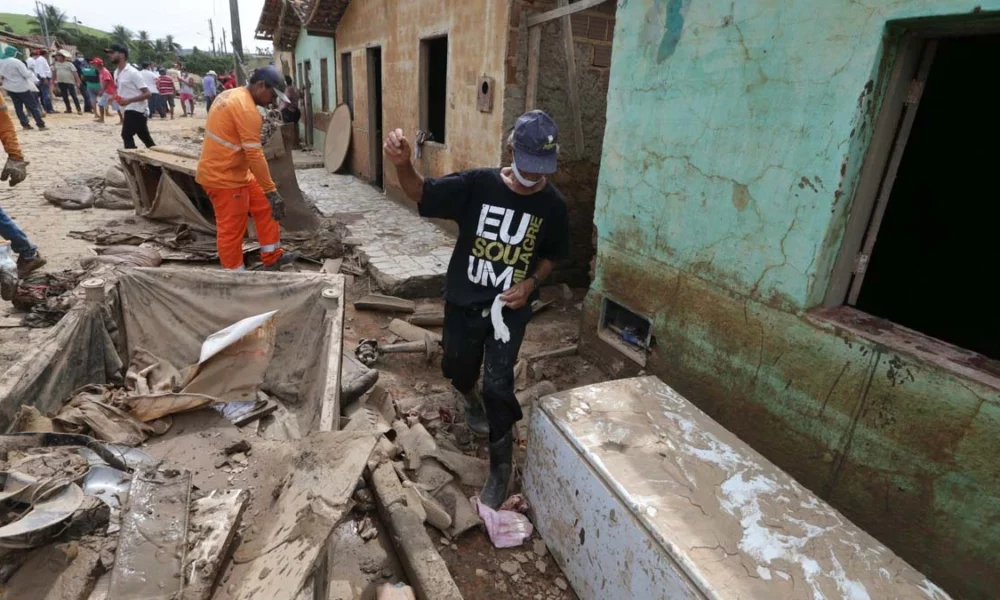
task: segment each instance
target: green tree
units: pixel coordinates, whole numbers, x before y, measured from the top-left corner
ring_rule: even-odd
[[[111,42],[110,38],[103,36],[97,36],[77,31],[69,33],[66,37],[66,41],[76,46],[78,51],[80,52],[88,59],[99,57],[106,59],[104,50]]]
[[[115,25],[111,32],[111,39],[116,43],[128,46],[134,37],[132,31],[122,25]]]
[[[49,38],[54,39],[65,37],[69,21],[66,13],[53,5],[47,4],[36,5],[35,15],[29,21],[31,32],[35,34],[48,34]]]
[[[192,53],[181,57],[181,62],[189,73],[200,75],[206,74],[209,70],[213,70],[220,74],[232,70],[233,66],[232,57],[216,56],[198,49],[193,49]]]
[[[169,51],[176,54],[176,51],[181,49],[180,44],[176,43],[173,35],[165,35],[164,41]]]

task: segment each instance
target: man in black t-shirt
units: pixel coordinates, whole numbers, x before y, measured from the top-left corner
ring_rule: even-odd
[[[443,373],[466,399],[466,420],[471,430],[490,435],[490,474],[479,500],[495,510],[505,499],[512,467],[513,425],[523,416],[514,392],[514,366],[531,312],[530,301],[557,262],[569,254],[568,217],[564,196],[545,178],[557,170],[558,130],[551,118],[542,111],[533,111],[520,116],[508,141],[513,160],[511,167],[470,170],[435,179],[421,177],[410,162],[411,148],[401,129],[391,132],[383,145],[386,156],[395,165],[400,184],[407,196],[418,204],[420,216],[453,220],[458,223],[459,234],[446,277]],[[503,304],[502,317],[509,331],[509,340],[503,341],[495,331],[490,310],[498,296]],[[479,394],[475,385],[483,366],[483,392]]]

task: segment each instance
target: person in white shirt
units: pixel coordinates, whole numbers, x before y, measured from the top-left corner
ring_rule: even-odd
[[[147,115],[148,101],[152,93],[141,72],[128,63],[128,48],[120,44],[114,44],[105,50],[109,53],[109,59],[115,66],[114,77],[118,96],[117,100],[123,111],[123,122],[121,134],[126,149],[136,149],[135,136],[137,135],[147,148],[156,146],[149,132]]]
[[[36,93],[40,101],[42,109],[48,114],[54,114],[55,112],[51,102],[51,85],[52,71],[48,59],[48,52],[45,50],[40,50],[35,53],[34,58],[27,59],[27,67],[38,77],[38,90]]]
[[[13,102],[18,119],[25,129],[32,129],[29,119],[24,109],[28,110],[40,130],[44,130],[45,126],[35,94],[38,90],[34,82],[35,76],[17,57],[18,51],[14,46],[7,46],[4,51],[3,57],[0,61],[0,77],[3,81],[2,86]]]
[[[161,118],[165,118],[165,110],[163,106],[162,98],[158,90],[158,74],[153,70],[153,66],[149,63],[143,63],[141,73],[143,79],[151,93],[151,96],[148,102],[148,117],[151,118],[158,113]]]

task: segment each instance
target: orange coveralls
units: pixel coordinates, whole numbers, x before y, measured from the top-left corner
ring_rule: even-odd
[[[282,255],[279,224],[274,219],[265,194],[276,190],[262,149],[261,132],[263,122],[249,90],[245,86],[222,92],[213,103],[207,119],[205,137],[195,179],[206,191],[214,207],[217,229],[217,246],[222,266],[227,269],[239,270],[244,268],[243,262],[242,241],[246,234],[248,215],[253,217],[261,249],[261,257],[265,266],[274,264]]]
[[[6,153],[11,159],[20,161],[24,160],[8,105],[5,102],[4,94],[0,93],[0,143]]]

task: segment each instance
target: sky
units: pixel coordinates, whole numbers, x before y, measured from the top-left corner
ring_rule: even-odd
[[[222,27],[226,30],[227,43],[231,38],[229,0],[170,0],[166,2],[99,0],[48,0],[48,4],[56,6],[65,12],[71,21],[75,18],[85,25],[107,31],[120,24],[133,31],[146,30],[152,40],[171,34],[183,48],[198,47],[202,49],[211,49],[208,19],[213,19],[217,45],[221,43]],[[254,50],[257,46],[271,48],[270,42],[252,39],[264,0],[238,0],[243,46]],[[1,0],[0,12],[35,14],[35,0]]]

